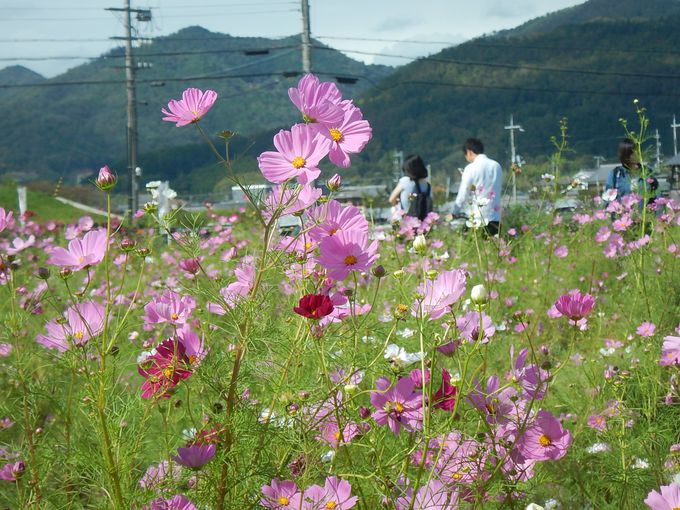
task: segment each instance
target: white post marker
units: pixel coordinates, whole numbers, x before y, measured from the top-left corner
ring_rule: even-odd
[[[25,214],[27,210],[27,188],[24,186],[18,186],[17,189],[19,206],[20,220],[22,226],[26,225],[25,224]]]

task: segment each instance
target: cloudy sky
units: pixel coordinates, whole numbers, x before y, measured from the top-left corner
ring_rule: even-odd
[[[468,39],[498,30],[510,28],[535,17],[584,2],[581,0],[398,0],[310,0],[312,36],[331,46],[344,51],[353,58],[367,62],[394,65],[406,63],[407,59],[386,56],[395,55],[411,57],[424,56]],[[118,45],[108,37],[124,35],[121,13],[106,12],[105,7],[123,7],[123,0],[0,0],[0,68],[12,65],[23,65],[48,77],[57,75],[85,61],[86,57],[95,57]],[[137,24],[140,36],[151,37],[171,34],[186,26],[199,25],[213,31],[239,36],[281,37],[301,32],[300,0],[132,0],[132,8],[151,8],[153,18],[151,22]]]

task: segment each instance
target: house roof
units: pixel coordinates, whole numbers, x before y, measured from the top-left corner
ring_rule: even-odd
[[[665,164],[669,166],[680,166],[680,153],[679,153],[674,156],[668,160],[667,160]]]

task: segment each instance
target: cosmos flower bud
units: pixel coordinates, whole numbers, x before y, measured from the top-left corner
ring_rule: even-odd
[[[474,304],[478,305],[482,305],[487,304],[489,299],[487,290],[483,284],[480,284],[473,287],[471,291],[471,299]]]
[[[99,170],[98,178],[95,180],[95,184],[101,191],[107,191],[111,189],[115,186],[117,182],[117,178],[116,174],[111,171],[107,164]]]
[[[72,274],[72,270],[68,268],[65,267],[61,269],[59,273],[59,276],[64,280],[68,279]]]
[[[396,279],[401,279],[404,275],[405,274],[403,270],[398,270],[394,272],[393,275]]]
[[[129,252],[135,249],[136,243],[137,242],[129,238],[126,238],[121,241],[120,245],[121,249],[125,252]]]
[[[40,267],[37,271],[37,277],[41,279],[45,280],[49,279],[50,275],[50,271],[49,269],[44,267]]]
[[[415,252],[421,255],[425,254],[427,250],[427,242],[423,234],[418,234],[413,242],[413,248]]]
[[[328,189],[331,191],[338,191],[341,187],[342,183],[342,179],[340,175],[336,173],[328,180],[327,185]]]
[[[430,280],[435,280],[439,274],[440,273],[436,270],[432,269],[433,270],[428,270],[425,274],[426,278],[427,278]]]
[[[379,265],[376,266],[372,268],[372,273],[375,277],[380,278],[384,277],[386,275],[386,271],[384,267],[385,266]]]

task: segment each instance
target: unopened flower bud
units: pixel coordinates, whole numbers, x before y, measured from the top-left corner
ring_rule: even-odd
[[[489,299],[488,292],[483,284],[480,284],[473,287],[471,291],[471,299],[474,304],[479,305],[483,305],[488,303]]]
[[[50,271],[49,269],[44,267],[40,267],[37,271],[36,276],[41,279],[45,280],[49,279],[50,275]]]
[[[439,274],[440,273],[436,270],[432,269],[433,270],[428,270],[425,274],[426,278],[430,280],[435,280]]]
[[[415,252],[421,255],[425,254],[427,250],[427,242],[423,233],[416,236],[413,242],[413,248]]]
[[[407,305],[399,303],[395,308],[393,312],[394,317],[397,319],[403,319],[406,315],[409,309]]]
[[[371,412],[370,409],[362,405],[359,409],[359,415],[362,419],[366,420],[367,419],[371,416]]]
[[[60,269],[59,274],[60,278],[61,278],[64,280],[68,279],[72,274],[72,270],[66,267]]]
[[[148,214],[153,213],[157,211],[158,205],[157,203],[152,201],[153,202],[148,202],[144,204],[143,208],[144,212]]]
[[[358,385],[354,384],[346,384],[344,387],[344,391],[348,393],[348,394],[352,394],[356,392],[358,389]]]
[[[396,279],[401,279],[404,275],[405,274],[403,270],[398,270],[394,272],[393,275]]]
[[[384,267],[385,266],[379,265],[372,267],[372,273],[375,277],[380,278],[384,277],[386,275],[386,271]]]
[[[334,192],[339,190],[342,184],[342,179],[340,175],[336,173],[328,180],[327,185],[327,186],[329,190]]]
[[[125,252],[127,252],[132,251],[135,247],[137,242],[132,239],[128,238],[124,238],[121,242],[120,245],[121,249]]]
[[[103,191],[107,191],[111,189],[116,185],[117,181],[117,176],[110,169],[107,164],[100,169],[97,179],[95,180],[95,184],[99,189]]]
[[[145,257],[149,255],[150,253],[150,249],[145,247],[140,247],[142,248],[138,248],[136,252],[140,257]]]

